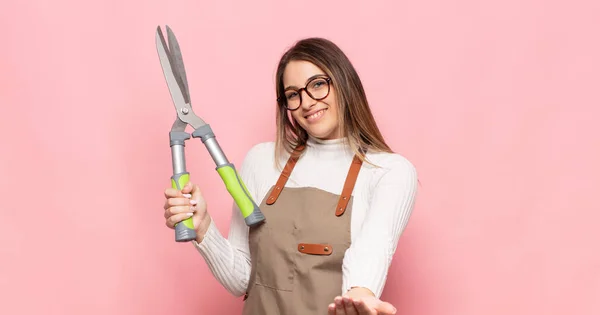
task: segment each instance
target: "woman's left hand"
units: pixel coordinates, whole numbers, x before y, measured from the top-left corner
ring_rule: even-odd
[[[330,304],[328,308],[328,315],[392,315],[396,314],[396,310],[392,304],[383,301],[373,296],[367,296],[358,298],[354,298],[347,296],[339,296],[334,299],[334,303]]]

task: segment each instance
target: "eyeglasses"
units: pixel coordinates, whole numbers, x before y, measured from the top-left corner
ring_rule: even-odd
[[[298,89],[290,89],[284,92],[284,98],[278,98],[278,101],[284,104],[288,110],[292,111],[297,109],[301,106],[302,102],[302,90],[306,91],[307,95],[313,99],[318,101],[323,99],[327,97],[330,91],[331,78],[322,76],[324,77],[316,77],[312,79],[307,83],[305,87]]]

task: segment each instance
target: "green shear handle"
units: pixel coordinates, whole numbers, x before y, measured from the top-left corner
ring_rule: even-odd
[[[196,239],[196,234],[193,223],[193,219],[194,218],[190,217],[176,224],[175,226],[176,242],[185,242],[190,241]],[[185,172],[186,173],[174,174],[171,178],[172,189],[173,188],[180,190],[188,183],[190,178],[189,173]]]
[[[192,133],[192,137],[200,137],[217,166],[216,169],[224,183],[228,192],[234,200],[240,211],[245,221],[248,226],[253,226],[263,222],[265,218],[257,204],[253,200],[242,179],[239,175],[234,165],[228,161],[216,139],[209,124],[202,126]]]
[[[190,175],[186,168],[184,148],[185,146],[184,141],[190,138],[190,134],[180,131],[173,131],[169,133],[172,159],[173,169],[173,174],[171,177],[171,187],[180,190],[188,183],[190,179]],[[187,242],[196,239],[197,235],[194,228],[192,216],[176,224],[175,225],[175,238],[176,242]],[[175,125],[181,124],[182,123],[177,121]]]

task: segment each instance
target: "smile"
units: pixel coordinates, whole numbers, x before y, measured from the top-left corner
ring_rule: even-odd
[[[315,121],[322,117],[325,112],[328,109],[322,109],[310,115],[304,117],[309,121]]]

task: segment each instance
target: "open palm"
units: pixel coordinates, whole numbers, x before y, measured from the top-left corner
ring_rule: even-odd
[[[334,299],[334,303],[330,304],[328,310],[328,315],[391,315],[396,314],[396,310],[391,303],[382,301],[375,297],[363,297],[359,298],[341,297],[339,296]]]

